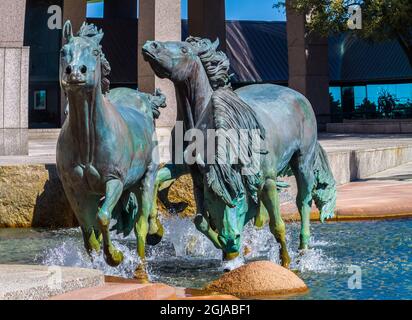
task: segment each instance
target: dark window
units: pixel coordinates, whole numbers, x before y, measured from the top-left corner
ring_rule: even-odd
[[[48,8],[53,5],[63,6],[63,1],[53,0],[27,0],[26,5],[26,15],[24,44],[30,47],[29,88],[29,128],[59,128],[61,122],[59,72],[59,52],[62,44],[61,39],[61,29],[49,29],[48,22],[51,16],[48,12]]]
[[[46,110],[47,108],[47,91],[45,90],[35,90],[34,93],[34,109],[35,111]]]

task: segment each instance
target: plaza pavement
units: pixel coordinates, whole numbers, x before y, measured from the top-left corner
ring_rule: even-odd
[[[400,166],[375,174],[365,179],[338,186],[337,208],[335,218],[331,219],[336,221],[353,220],[365,220],[412,217],[412,161]],[[296,206],[292,201],[282,204],[281,208],[282,214],[286,221],[294,221],[299,219]],[[319,215],[317,209],[313,207],[311,218],[313,220],[319,220]]]
[[[56,267],[25,265],[0,265],[0,300],[37,300],[46,299],[54,295],[59,295],[66,292],[75,291],[87,287],[96,287],[104,285],[105,281],[103,273],[97,270],[89,269],[66,267]]]
[[[412,146],[412,134],[377,134],[373,135],[363,134],[341,134],[321,133],[318,140],[328,153],[360,150],[385,148],[397,146],[399,147],[406,146]],[[31,129],[29,132],[29,154],[25,156],[0,156],[0,165],[36,164],[54,164],[56,161],[56,145],[60,129]],[[167,161],[168,153],[167,137],[159,137],[161,148],[161,161]]]

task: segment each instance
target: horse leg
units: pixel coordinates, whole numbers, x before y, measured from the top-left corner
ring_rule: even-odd
[[[84,245],[89,255],[94,251],[98,253],[100,252],[101,246],[102,237],[100,233],[97,237],[94,228],[88,228],[83,226],[81,227],[84,243]]]
[[[221,245],[218,239],[218,235],[211,226],[205,210],[204,201],[204,192],[203,179],[201,174],[196,167],[190,167],[193,183],[194,191],[194,196],[197,208],[197,212],[198,212],[193,221],[198,231],[205,235],[213,244],[217,249],[222,249]]]
[[[77,220],[81,228],[82,233],[84,242],[84,246],[86,250],[89,255],[94,251],[99,252],[101,245],[101,236],[100,232],[96,228],[96,214],[98,207],[99,197],[92,195],[87,195],[84,193],[76,192],[74,187],[67,187],[66,185],[65,192],[66,196],[68,199],[75,214]]]
[[[151,213],[149,217],[149,232],[146,240],[148,245],[157,245],[161,240],[164,233],[164,229],[158,217],[157,198],[161,201],[169,211],[176,212],[182,212],[187,207],[187,203],[183,202],[177,203],[171,203],[168,199],[168,194],[171,187],[178,178],[183,175],[189,173],[188,169],[186,165],[178,165],[168,164],[157,172],[155,187],[155,194],[159,197],[153,197],[154,201]]]
[[[288,268],[291,261],[287,250],[286,241],[286,229],[285,224],[281,216],[280,207],[279,195],[277,190],[276,181],[272,179],[268,179],[265,183],[264,187],[262,191],[262,201],[268,212],[269,216],[269,225],[271,233],[273,234],[276,240],[280,245],[280,253],[281,263],[283,267]]]
[[[108,264],[114,267],[119,265],[123,260],[123,255],[121,251],[117,250],[114,246],[111,241],[109,227],[111,219],[112,212],[114,208],[119,200],[122,194],[123,190],[123,184],[119,179],[109,180],[106,184],[106,190],[105,199],[103,204],[99,210],[97,216],[103,238],[103,246],[105,255],[105,259]]]
[[[146,243],[149,245],[154,246],[158,244],[162,240],[164,233],[164,229],[159,219],[158,212],[157,198],[156,196],[158,193],[159,184],[155,183],[154,191],[152,201],[152,209],[150,213],[148,221],[149,221],[148,233],[146,237]]]
[[[139,212],[136,224],[134,229],[137,241],[137,252],[141,260],[141,264],[137,267],[134,275],[137,279],[147,283],[148,279],[146,270],[145,252],[146,242],[147,236],[149,232],[149,217],[152,212],[154,204],[156,197],[156,177],[158,170],[158,166],[152,162],[149,166],[144,178],[142,182],[142,190],[140,194],[140,200],[141,204],[139,207]]]
[[[214,245],[217,249],[222,249],[221,245],[218,239],[218,235],[211,227],[209,222],[202,214],[198,214],[194,219],[194,223],[198,231],[199,231],[207,237]]]
[[[312,198],[312,192],[315,182],[315,178],[313,172],[305,162],[306,162],[302,156],[296,158],[298,159],[293,159],[291,163],[291,167],[294,173],[296,179],[298,192],[297,191],[296,203],[301,219],[300,244],[299,249],[304,250],[308,249],[310,238],[310,217],[313,199]]]
[[[256,228],[260,229],[264,227],[267,223],[269,220],[269,216],[268,212],[266,208],[263,204],[264,203],[260,202],[257,215],[255,218],[254,224]]]

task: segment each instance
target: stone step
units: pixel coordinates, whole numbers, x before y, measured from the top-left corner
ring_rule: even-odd
[[[195,290],[169,286],[161,283],[151,283],[143,284],[134,279],[128,279],[111,276],[106,276],[104,285],[76,290],[60,295],[53,296],[49,300],[233,300],[238,298],[229,295],[209,294],[205,294],[199,290]]]
[[[383,122],[375,121],[358,121],[339,123],[328,123],[325,130],[329,133],[343,133],[378,134],[401,134],[412,133],[412,121],[410,120],[408,121],[381,121]]]
[[[412,185],[412,169],[403,174],[399,181],[398,176],[370,178],[369,180],[353,182],[338,187],[338,191],[337,204],[335,212],[335,216],[332,220],[336,221],[357,220],[376,220],[381,219],[404,218],[412,216],[412,199],[411,195]],[[300,218],[297,208],[294,202],[289,202],[281,205],[281,209],[282,215],[285,221],[298,221]],[[315,206],[312,207],[311,220],[319,221],[319,213]],[[412,164],[408,168],[412,168]]]
[[[63,294],[67,292],[89,287],[98,287],[104,285],[104,276],[102,272],[98,270],[78,268],[50,266],[18,265],[0,265],[0,300],[41,300],[46,299],[52,296]]]
[[[162,284],[148,284],[126,283],[106,283],[103,285],[98,287],[86,288],[51,297],[50,300],[169,300],[177,298],[175,288]]]

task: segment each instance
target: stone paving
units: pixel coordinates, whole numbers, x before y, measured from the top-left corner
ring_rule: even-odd
[[[318,138],[324,148],[328,152],[355,150],[362,150],[384,148],[398,146],[405,146],[412,145],[412,134],[347,134],[325,133],[320,133]]]
[[[110,276],[105,276],[105,283],[101,286],[80,289],[51,297],[50,300],[234,300],[238,298],[228,295],[215,294],[200,290],[196,290],[173,287],[160,283],[151,283],[143,284],[134,279],[127,279]]]
[[[412,146],[412,134],[343,134],[321,133],[319,136],[319,141],[328,153],[332,152],[354,150],[369,149],[386,148],[396,146]],[[29,154],[26,156],[0,156],[0,165],[36,164],[55,164],[55,160],[57,139],[60,131],[59,129],[51,129],[43,130],[39,129],[29,130]],[[161,157],[162,161],[167,161],[168,156],[167,137],[162,136],[162,132],[158,140],[162,141],[161,146],[162,153]]]
[[[24,265],[0,265],[0,300],[37,300],[46,299],[53,295],[57,295],[87,287],[98,287],[104,285],[104,276],[102,272],[97,270],[77,268],[61,267],[36,266]]]
[[[412,217],[412,162],[387,170],[371,176],[366,179],[349,183],[338,187],[338,193],[336,215],[335,220],[339,221],[345,220],[380,219],[395,218]],[[282,204],[281,211],[286,221],[294,221],[299,219],[296,206],[292,201]],[[319,216],[318,212],[314,206],[311,216],[312,220],[318,220]]]

